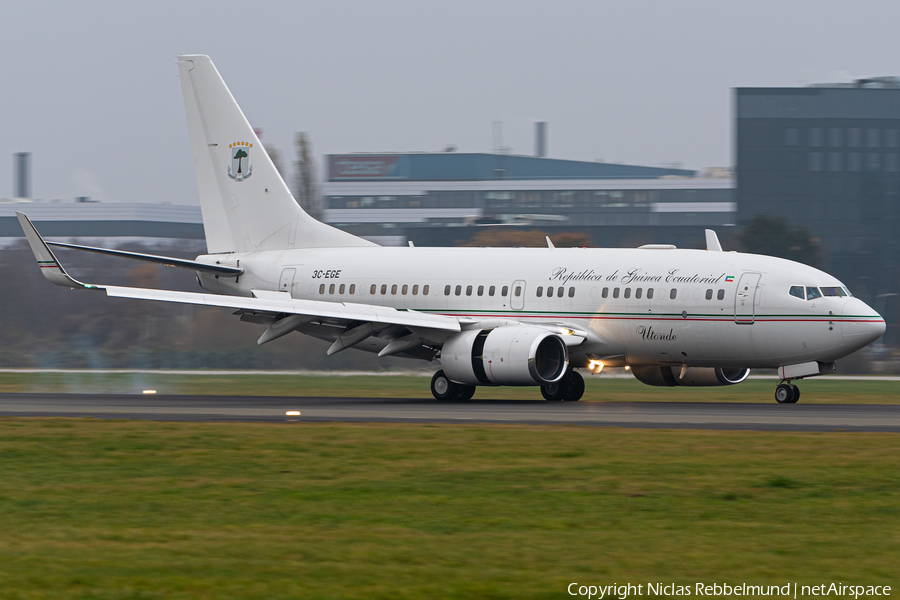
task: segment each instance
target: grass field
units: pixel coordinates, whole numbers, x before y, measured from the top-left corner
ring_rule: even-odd
[[[891,434],[718,432],[534,426],[453,426],[447,425],[164,423],[65,419],[4,418],[0,428],[0,598],[387,598],[565,598],[568,583],[720,582],[782,585],[790,581],[814,585],[831,582],[898,585],[900,561],[900,436]]]
[[[429,378],[417,376],[374,376],[246,375],[172,374],[161,371],[150,373],[92,373],[88,372],[40,373],[0,372],[0,393],[28,392],[140,393],[145,389],[154,389],[163,394],[258,395],[323,397],[333,396],[366,397],[430,398]],[[584,401],[671,401],[752,402],[771,403],[776,381],[752,379],[735,386],[708,388],[675,388],[646,386],[632,378],[587,376]],[[824,377],[799,382],[802,403],[823,403],[900,404],[900,381],[859,381],[837,380]],[[537,387],[516,388],[504,387],[499,388],[479,387],[475,399],[518,399],[543,400]]]

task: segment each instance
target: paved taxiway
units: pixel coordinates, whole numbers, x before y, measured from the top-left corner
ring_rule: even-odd
[[[881,431],[900,432],[900,405],[730,404],[718,403],[627,403],[508,401],[437,402],[431,399],[252,397],[234,396],[100,395],[78,394],[0,394],[0,416],[52,416],[199,421],[253,421],[282,422],[287,421],[400,422],[561,424],[639,428],[686,428],[809,431]],[[286,411],[300,411],[300,417],[286,417]]]

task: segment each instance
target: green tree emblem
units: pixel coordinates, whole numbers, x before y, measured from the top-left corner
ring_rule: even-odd
[[[235,152],[234,157],[239,159],[239,164],[237,172],[239,175],[242,171],[242,159],[249,155],[242,149],[240,148]]]

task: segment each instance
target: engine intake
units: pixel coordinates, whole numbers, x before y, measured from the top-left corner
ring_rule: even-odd
[[[503,326],[495,329],[466,331],[454,336],[444,343],[441,353],[441,363],[444,373],[451,381],[469,385],[544,385],[561,380],[568,366],[568,353],[566,345],[560,336],[539,327],[523,326]]]
[[[631,370],[636,379],[647,385],[658,386],[716,386],[733,385],[743,382],[749,375],[751,369],[729,368],[689,367],[683,378],[680,378],[681,367],[657,366],[633,366]]]

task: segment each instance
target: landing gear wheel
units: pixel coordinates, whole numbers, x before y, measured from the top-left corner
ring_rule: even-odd
[[[545,400],[550,401],[560,401],[564,400],[565,392],[566,392],[565,377],[562,380],[541,386],[541,393]]]
[[[787,383],[782,383],[777,386],[774,394],[776,401],[780,404],[792,403],[796,402],[795,397],[799,398],[799,391],[794,385]]]
[[[463,385],[457,384],[457,392],[456,396],[453,400],[461,401],[465,401],[470,400],[473,396],[476,390],[476,386],[467,385]]]
[[[578,373],[574,371],[570,371],[563,380],[568,382],[568,391],[566,400],[571,401],[577,401],[581,399],[585,390],[585,385],[583,377]]]
[[[580,374],[570,369],[559,381],[542,386],[541,389],[542,396],[548,401],[577,401],[582,397],[585,389],[584,379]]]
[[[458,391],[458,386],[447,378],[442,370],[440,370],[433,375],[431,382],[431,391],[436,400],[450,400],[454,399]]]
[[[797,403],[800,397],[800,392],[799,388],[795,385],[791,384],[791,386],[793,389],[793,394],[790,403]]]

